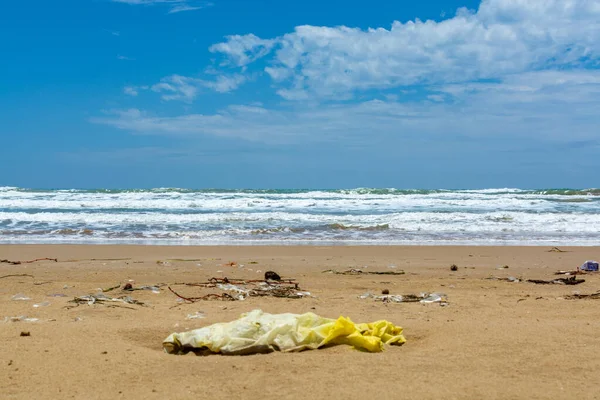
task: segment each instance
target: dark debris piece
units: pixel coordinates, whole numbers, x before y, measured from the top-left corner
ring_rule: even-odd
[[[585,282],[585,280],[583,279],[577,279],[576,275],[568,278],[560,278],[552,280],[546,281],[548,280],[538,280],[532,279],[526,281],[532,283],[537,284],[554,284],[571,285],[575,285],[580,284]]]
[[[281,279],[280,275],[273,271],[268,271],[266,272],[265,273],[265,280],[281,281]]]

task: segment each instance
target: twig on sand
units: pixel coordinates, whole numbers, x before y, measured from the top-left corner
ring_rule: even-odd
[[[576,294],[565,296],[565,298],[570,300],[577,299],[600,299],[600,292],[595,292],[597,293],[587,294]]]
[[[64,262],[71,262],[90,261],[123,261],[132,260],[132,258],[91,258],[89,259],[70,259],[62,261]]]
[[[106,289],[102,289],[103,294],[104,293],[109,292],[115,289],[120,288],[121,284],[121,283],[117,284],[116,286],[110,287]]]
[[[187,302],[192,303],[202,300],[216,300],[235,301],[236,299],[232,296],[226,293],[218,294],[208,294],[203,296],[197,297],[185,297],[176,292],[168,285],[168,289],[179,298]]]
[[[44,260],[57,262],[59,261],[55,258],[37,258],[37,259],[22,261],[13,261],[5,259],[0,260],[0,263],[6,263],[14,265],[18,265],[22,264],[31,263],[38,261],[44,261]]]
[[[341,275],[403,275],[406,273],[403,271],[365,271],[358,269],[353,268],[345,271],[338,271],[331,269],[322,271],[322,273],[331,273]]]
[[[11,277],[29,277],[34,278],[34,276],[29,274],[8,274],[10,275],[1,276],[0,279]]]
[[[532,283],[537,284],[554,284],[571,285],[575,285],[580,284],[585,282],[585,280],[583,279],[577,279],[575,275],[571,277],[567,278],[560,278],[548,281],[544,280],[543,280],[530,279],[526,281]]]

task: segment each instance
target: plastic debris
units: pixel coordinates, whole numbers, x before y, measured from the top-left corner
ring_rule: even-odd
[[[190,320],[191,319],[201,319],[205,318],[205,316],[204,312],[194,312],[196,313],[188,314],[186,318],[186,319]]]
[[[586,273],[585,271],[575,270],[560,270],[556,272],[555,271],[555,275],[565,275],[569,276],[576,275],[585,275]]]
[[[19,293],[12,296],[11,300],[16,301],[28,301],[32,299],[26,295],[22,293]]]
[[[121,296],[116,298],[112,298],[107,296],[102,293],[96,293],[98,294],[87,295],[75,297],[73,300],[69,301],[71,303],[75,303],[77,307],[81,304],[86,304],[91,305],[95,304],[112,303],[121,303],[145,306],[145,303],[139,301],[132,298],[128,296]]]
[[[437,293],[432,293],[427,296],[421,300],[419,301],[422,303],[441,303],[445,302],[447,303],[446,295],[445,294]]]
[[[4,322],[36,322],[40,320],[37,318],[32,318],[25,316],[15,316],[11,317],[6,317],[4,318]]]
[[[584,271],[590,271],[595,272],[599,271],[599,264],[597,261],[589,260],[588,260],[579,267],[579,270]]]
[[[493,276],[491,277],[485,278],[488,280],[494,280],[505,281],[515,283],[517,283],[521,281],[521,279],[511,276],[504,278],[499,277],[495,276]]]
[[[51,303],[47,301],[43,301],[45,302],[38,303],[33,305],[34,308],[46,307],[50,305]]]
[[[238,320],[226,323],[219,323],[187,332],[170,334],[163,342],[165,352],[173,354],[184,354],[191,352],[201,355],[220,353],[226,355],[241,355],[276,351],[289,352],[320,348],[326,345],[345,344],[371,352],[381,352],[384,348],[384,344],[402,345],[406,341],[402,333],[402,328],[384,320],[371,323],[355,324],[350,319],[341,316],[337,320],[322,317],[313,313],[297,314],[269,314],[259,310],[254,310],[241,316]]]

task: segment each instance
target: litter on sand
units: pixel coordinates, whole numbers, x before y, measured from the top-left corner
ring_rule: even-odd
[[[586,271],[597,272],[599,269],[599,264],[597,261],[589,260],[588,260],[579,267],[579,270],[582,271]]]
[[[75,297],[74,299],[69,301],[69,303],[75,303],[75,306],[71,307],[76,307],[82,304],[89,304],[87,305],[110,303],[120,303],[136,305],[145,306],[145,303],[134,299],[129,296],[123,296],[112,298],[107,296],[102,293],[95,294],[87,295]],[[113,304],[109,306],[119,307],[119,304]]]
[[[532,283],[537,284],[550,284],[571,285],[575,285],[580,284],[585,282],[585,280],[583,279],[577,279],[575,275],[567,278],[559,278],[552,280],[544,280],[530,279],[526,281]]]
[[[555,275],[565,275],[569,276],[576,275],[585,275],[586,273],[585,271],[575,270],[560,270],[556,272],[555,271]]]
[[[28,301],[32,299],[28,296],[22,293],[18,293],[11,297],[11,300],[16,301]]]
[[[395,303],[404,303],[419,302],[424,304],[431,303],[440,303],[440,305],[444,306],[448,304],[447,296],[442,293],[422,293],[418,295],[413,294],[401,295],[392,295],[388,294],[382,295],[375,295],[370,293],[366,293],[358,297],[362,299],[372,298],[376,301],[380,301],[386,303],[392,302]]]
[[[485,279],[490,280],[494,280],[505,281],[510,282],[517,283],[521,281],[521,279],[511,276],[504,278],[495,276],[491,276],[493,277],[489,277]]]
[[[23,315],[21,316],[5,317],[4,320],[4,322],[37,322],[40,320],[37,318],[28,317]]]
[[[173,284],[176,285],[184,285],[190,287],[198,287],[210,292],[201,296],[191,297],[184,296],[174,290],[169,286],[168,288],[171,292],[184,301],[191,303],[202,300],[222,300],[229,301],[244,300],[249,297],[275,297],[296,299],[311,296],[311,292],[302,291],[299,287],[299,283],[291,279],[282,279],[277,281],[269,280],[247,280],[223,278],[211,278],[208,282]]]
[[[187,315],[186,319],[190,320],[191,319],[201,319],[205,318],[205,316],[204,312],[198,311],[200,312],[191,313]]]
[[[384,344],[402,345],[406,341],[402,333],[403,329],[385,320],[368,323],[355,324],[348,318],[341,316],[337,319],[324,318],[313,313],[297,314],[269,314],[257,309],[245,314],[235,321],[215,324],[187,332],[170,334],[163,342],[164,351],[171,354],[185,354],[191,352],[200,355],[219,354],[230,355],[244,355],[258,353],[267,353],[275,351],[290,352],[321,348],[325,346],[345,344],[369,352],[381,352],[384,348]]]

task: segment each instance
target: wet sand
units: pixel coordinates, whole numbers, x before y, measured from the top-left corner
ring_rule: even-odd
[[[584,274],[585,283],[575,286],[514,283],[489,278],[554,279],[554,271],[574,269],[588,259],[600,259],[599,247],[563,247],[567,252],[547,252],[551,247],[374,247],[262,247],[81,246],[67,245],[4,245],[0,247],[0,259],[25,260],[41,257],[57,258],[59,262],[45,261],[18,265],[0,264],[0,397],[4,399],[109,399],[185,399],[189,398],[228,399],[368,398],[447,399],[585,399],[600,398],[597,380],[600,351],[600,300],[566,300],[575,291],[585,294],[600,291],[600,274]],[[387,347],[383,353],[363,353],[346,346],[294,353],[245,356],[174,356],[162,352],[162,340],[172,332],[193,329],[217,322],[226,322],[258,307],[270,313],[311,311],[326,317],[348,316],[357,323],[385,319],[403,327],[407,343],[400,347]],[[315,297],[300,299],[252,298],[242,301],[204,301],[184,305],[164,286],[158,294],[147,290],[123,294],[119,288],[105,294],[115,296],[127,294],[150,305],[125,308],[84,304],[70,309],[69,299],[132,281],[133,286],[205,281],[212,277],[258,279],[269,269],[296,280]],[[386,288],[393,294],[446,293],[450,304],[383,303],[357,297],[366,292],[379,293]],[[367,271],[405,271],[405,275],[338,275],[321,272],[329,269],[344,270],[357,267]],[[3,322],[6,316],[39,318],[39,322]],[[201,289],[177,286],[186,296],[202,295]],[[204,319],[186,319],[187,314],[204,312]],[[27,301],[10,300],[18,292],[32,299]],[[455,273],[449,269],[452,263],[459,267]],[[33,304],[51,303],[34,309]]]

